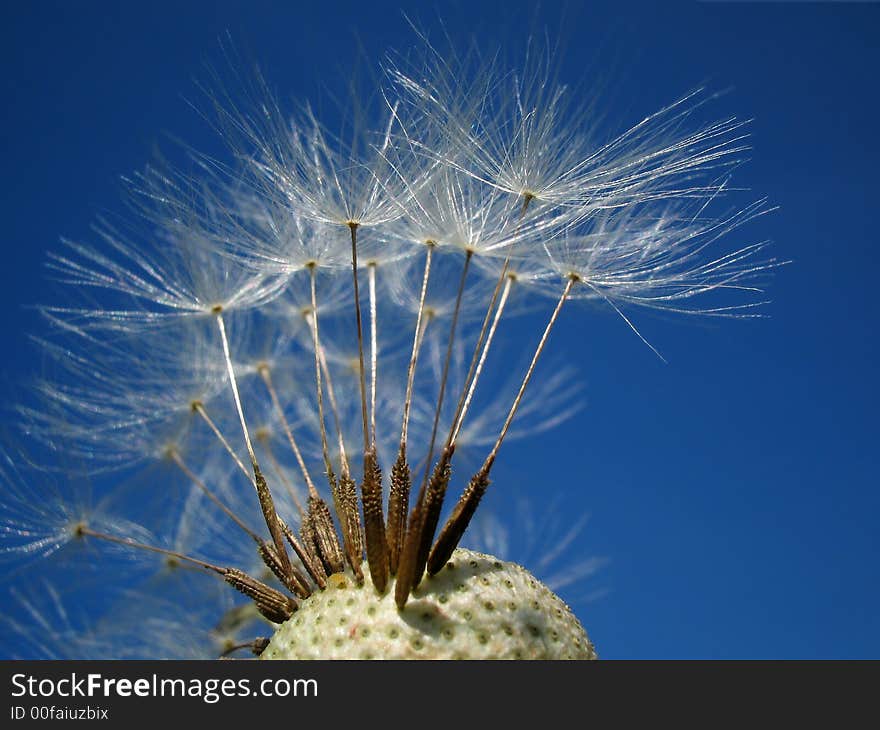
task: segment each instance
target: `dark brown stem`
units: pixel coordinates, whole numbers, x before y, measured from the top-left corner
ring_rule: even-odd
[[[441,569],[452,553],[465,531],[489,483],[489,474],[501,445],[517,411],[538,361],[545,347],[551,331],[576,280],[571,276],[567,281],[559,300],[547,324],[515,398],[495,443],[479,471],[472,478],[438,537],[429,559],[428,572],[432,574]]]
[[[389,554],[383,513],[382,474],[378,464],[375,451],[370,450],[364,457],[365,471],[362,486],[362,494],[367,556],[372,581],[376,589],[380,594],[386,591],[389,575]]]
[[[311,543],[308,539],[298,540],[288,524],[282,523],[282,529],[286,538],[312,579],[322,591],[326,586],[326,574],[318,556],[314,552]],[[308,519],[304,519],[301,531],[307,531],[305,527]]]
[[[427,568],[428,575],[434,575],[441,570],[448,561],[468,526],[489,484],[489,474],[491,464],[480,469],[471,479],[449,518],[440,533],[428,559]]]
[[[363,559],[363,539],[358,504],[356,483],[348,474],[342,474],[337,482],[336,507],[342,526],[343,541],[346,558],[354,574],[358,584],[362,584],[364,579],[361,563]]]
[[[388,508],[388,515],[387,538],[389,550],[389,567],[392,575],[397,575],[400,555],[405,537],[406,521],[411,485],[411,473],[406,458],[405,445],[401,443],[397,458],[392,468]]]
[[[405,540],[399,563],[395,591],[395,601],[400,609],[404,607],[410,593],[420,583],[438,520],[443,497],[450,478],[452,449],[444,449],[427,485],[421,492],[409,517]]]
[[[211,563],[190,557],[178,552],[142,543],[130,538],[119,537],[92,530],[83,524],[76,527],[77,536],[87,536],[137,549],[164,555],[191,564],[222,577],[224,581],[252,599],[260,613],[270,621],[281,623],[287,620],[298,607],[295,600],[255,579],[238,569],[218,566]]]
[[[311,517],[307,511],[305,518],[302,521],[300,528],[300,538],[303,549],[308,556],[309,560],[304,563],[318,586],[322,589],[326,587],[326,581],[327,575],[317,542],[316,536]]]
[[[433,537],[449,478],[449,470],[453,449],[445,448],[435,468],[429,485],[433,454],[449,371],[455,336],[466,279],[473,252],[468,249],[463,267],[456,298],[432,429],[432,433],[420,489],[408,522],[406,537],[399,562],[395,595],[395,600],[399,608],[403,608],[412,589],[418,585],[424,571],[427,549]]]
[[[313,496],[309,495],[308,503],[309,519],[314,530],[315,540],[320,556],[323,561],[328,575],[344,571],[344,557],[339,544],[332,518],[327,504],[317,495]]]

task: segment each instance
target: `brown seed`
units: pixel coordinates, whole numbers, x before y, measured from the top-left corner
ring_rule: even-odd
[[[381,483],[382,475],[374,452],[370,451],[365,456],[364,462],[365,476],[362,486],[362,497],[368,562],[372,581],[377,591],[382,594],[387,587],[389,572],[388,548],[383,515],[383,504]]]

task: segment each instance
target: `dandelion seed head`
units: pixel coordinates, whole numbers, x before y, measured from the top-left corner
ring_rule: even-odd
[[[16,633],[56,624],[69,652],[84,656],[217,656],[246,651],[293,658],[315,644],[319,656],[595,657],[592,641],[553,589],[568,590],[596,573],[603,561],[581,556],[559,567],[586,521],[582,514],[566,525],[539,519],[550,498],[543,487],[515,524],[543,584],[524,569],[459,547],[462,539],[502,558],[515,542],[510,520],[478,508],[489,487],[511,503],[510,489],[493,469],[507,443],[562,425],[583,409],[582,378],[551,336],[559,318],[589,316],[577,299],[606,304],[641,336],[626,312],[633,307],[731,318],[759,313],[763,279],[782,263],[766,255],[767,242],[727,244],[770,209],[764,201],[742,204],[729,179],[747,145],[744,123],[732,117],[704,124],[694,112],[712,99],[698,90],[611,133],[600,125],[596,99],[559,80],[551,45],[530,40],[522,67],[505,68],[500,55],[470,50],[448,57],[420,36],[425,49],[416,62],[397,57],[385,63],[379,88],[346,98],[342,124],[328,125],[307,102],[286,110],[258,71],[249,78],[232,65],[230,86],[212,70],[202,113],[230,146],[230,161],[187,150],[185,166],[157,163],[127,178],[129,216],[99,221],[90,244],[65,240],[47,264],[69,299],[40,307],[50,332],[35,339],[51,367],[34,383],[34,398],[18,407],[26,433],[99,480],[113,474],[98,496],[76,488],[72,470],[23,475],[21,461],[7,457],[0,467],[0,554],[12,564],[43,566],[50,581],[33,596],[15,596],[19,617],[3,620]],[[100,556],[88,573],[110,584],[111,597],[98,620],[71,618],[56,578],[74,575],[76,548]],[[355,598],[356,611],[335,607],[341,627],[325,633],[309,617],[343,592]],[[66,655],[60,640],[32,647],[35,655]],[[447,622],[418,624],[419,611]]]

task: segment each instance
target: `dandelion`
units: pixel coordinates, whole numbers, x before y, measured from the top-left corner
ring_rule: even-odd
[[[53,580],[15,598],[25,619],[6,621],[17,636],[57,622],[68,646],[34,646],[39,655],[234,655],[246,649],[265,658],[595,658],[594,646],[570,608],[522,567],[499,559],[510,528],[479,508],[505,443],[562,424],[580,410],[579,381],[569,365],[545,363],[557,322],[583,301],[605,304],[642,338],[629,310],[641,307],[708,316],[755,316],[763,299],[758,283],[779,261],[761,258],[766,242],[730,249],[725,242],[769,208],[762,200],[718,215],[745,137],[739,120],[690,125],[706,95],[690,94],[601,143],[588,105],[555,80],[550,53],[530,44],[523,71],[510,72],[474,53],[453,65],[425,41],[427,50],[420,66],[388,62],[373,123],[333,131],[306,105],[288,116],[258,75],[239,100],[219,86],[208,95],[234,158],[229,164],[196,155],[188,175],[157,165],[128,181],[135,223],[100,222],[97,246],[66,241],[48,268],[82,300],[41,307],[52,331],[39,340],[54,367],[20,411],[27,433],[93,474],[113,472],[115,484],[81,498],[72,479],[49,489],[32,486],[9,458],[0,511],[3,556],[43,566]],[[87,570],[112,585],[119,602],[138,596],[138,621],[157,637],[149,645],[110,609],[101,621],[71,620],[59,588],[78,565],[71,555],[85,548],[100,556]],[[524,533],[546,538],[535,566],[544,572],[579,530],[537,527],[531,514]],[[595,571],[597,561],[579,560],[571,570],[551,576],[557,588]],[[546,320],[534,331],[514,320],[539,310]],[[106,572],[121,558],[134,565],[124,579]],[[459,479],[465,487],[451,507],[445,494]]]

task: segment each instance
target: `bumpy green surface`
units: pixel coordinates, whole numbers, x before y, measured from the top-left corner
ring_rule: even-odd
[[[551,591],[520,566],[459,548],[445,567],[434,577],[426,577],[401,612],[395,607],[393,581],[385,595],[378,595],[368,579],[359,587],[350,576],[333,575],[326,589],[301,602],[299,610],[277,630],[261,657],[271,659],[597,659],[592,643],[572,611]]]

